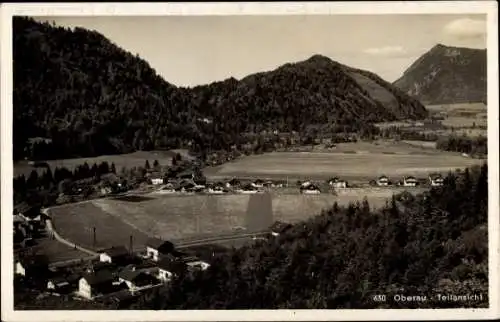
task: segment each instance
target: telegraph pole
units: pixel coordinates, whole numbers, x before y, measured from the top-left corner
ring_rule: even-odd
[[[94,225],[93,230],[93,247],[95,250],[96,244],[96,228]]]

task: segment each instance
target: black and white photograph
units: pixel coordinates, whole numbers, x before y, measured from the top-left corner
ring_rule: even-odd
[[[326,3],[309,6],[290,3],[132,4],[2,4],[1,204],[2,208],[2,321],[37,320],[37,310],[41,321],[126,320],[350,320],[356,311],[356,319],[395,319],[457,317],[460,310],[477,318],[498,316],[499,163],[498,154],[498,33],[497,2],[461,1],[414,3]]]

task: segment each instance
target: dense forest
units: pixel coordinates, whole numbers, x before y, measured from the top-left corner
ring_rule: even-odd
[[[48,159],[121,153],[137,150],[184,148],[205,153],[214,150],[225,150],[246,143],[244,133],[304,131],[310,127],[319,127],[332,133],[359,131],[370,127],[371,122],[423,117],[428,113],[421,104],[372,73],[344,66],[323,56],[316,55],[302,62],[284,65],[273,71],[254,74],[241,80],[231,79],[193,88],[179,88],[163,80],[147,62],[117,46],[98,32],[80,28],[70,29],[36,21],[30,18],[15,17],[13,21],[14,97],[14,158]]]
[[[404,73],[402,77],[394,82],[395,86],[426,104],[444,104],[471,103],[482,102],[486,104],[487,96],[487,54],[486,49],[460,48],[438,44],[432,48],[413,63]]]
[[[487,164],[463,171],[451,173],[445,178],[445,185],[416,196],[406,193],[395,196],[381,209],[373,210],[366,200],[344,207],[334,206],[320,215],[296,224],[288,231],[269,241],[262,241],[215,257],[209,269],[194,276],[177,280],[169,287],[144,296],[134,305],[133,309],[232,309],[291,308],[295,309],[352,308],[406,308],[487,307],[488,278],[487,217]],[[468,294],[482,294],[484,300],[473,302],[437,301],[437,294]],[[390,297],[395,294],[428,296],[427,302],[396,302]],[[382,303],[372,300],[375,294],[387,294],[387,301]]]

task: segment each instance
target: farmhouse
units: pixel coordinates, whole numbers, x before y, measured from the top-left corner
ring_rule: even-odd
[[[282,221],[276,221],[270,228],[271,232],[271,235],[276,237],[285,232],[292,227],[290,224],[281,222]]]
[[[31,220],[40,216],[40,207],[31,206],[24,202],[14,206],[14,215],[18,215],[23,218],[27,220]]]
[[[156,185],[163,184],[164,182],[164,176],[159,172],[152,172],[149,177],[149,180],[151,184]]]
[[[444,178],[441,175],[437,174],[433,174],[429,176],[429,179],[431,186],[443,186],[444,182]]]
[[[166,255],[174,251],[174,247],[173,243],[154,238],[153,238],[148,241],[146,245],[146,249],[147,257],[155,261],[158,261],[161,255]]]
[[[321,193],[320,188],[313,184],[310,184],[306,186],[302,185],[300,188],[300,193],[305,194],[319,194]]]
[[[406,176],[408,177],[404,177],[403,182],[403,186],[417,186],[418,182],[418,181],[415,177],[411,176]]]
[[[123,263],[127,258],[129,254],[129,252],[125,247],[121,246],[116,246],[118,247],[113,247],[106,249],[103,250],[99,252],[99,258],[100,262],[117,263]]]
[[[53,293],[60,294],[67,294],[72,292],[77,289],[76,288],[78,283],[79,277],[78,275],[72,275],[65,277],[61,276],[53,278],[48,280],[47,285],[47,290],[48,290]]]
[[[256,188],[260,188],[264,187],[264,181],[260,179],[255,180],[252,184],[251,182],[251,185]]]
[[[162,258],[158,263],[158,273],[157,277],[160,281],[165,282],[169,282],[174,277],[182,275],[186,270],[186,266],[184,263],[177,261],[173,261],[166,258]]]
[[[99,296],[116,292],[129,288],[125,284],[121,283],[113,276],[111,272],[107,271],[102,271],[95,274],[89,274],[84,276],[79,279],[78,288],[78,294],[83,297],[87,299],[93,299]]]
[[[138,291],[144,289],[149,288],[155,285],[159,284],[160,281],[154,276],[144,273],[146,272],[139,271],[134,268],[130,269],[124,269],[118,274],[119,282],[125,283],[130,291]]]
[[[377,179],[376,184],[379,186],[386,186],[390,185],[390,182],[388,177],[384,175],[381,176]]]
[[[347,182],[344,180],[339,179],[338,177],[331,178],[328,182],[329,185],[335,188],[346,188],[347,186]]]

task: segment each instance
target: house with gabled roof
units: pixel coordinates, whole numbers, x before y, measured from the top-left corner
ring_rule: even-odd
[[[418,181],[415,177],[411,176],[405,176],[403,180],[403,186],[416,186],[418,185]]]
[[[72,292],[76,290],[78,282],[80,276],[75,274],[71,274],[66,276],[58,276],[51,278],[47,279],[47,290],[52,293],[59,294],[67,294]]]
[[[162,258],[158,263],[158,267],[157,278],[163,282],[167,282],[171,281],[175,277],[177,277],[182,275],[186,272],[187,268],[186,264],[181,261],[172,260],[167,258]]]
[[[155,238],[150,238],[146,244],[146,253],[147,257],[155,261],[159,260],[160,256],[169,254],[169,253],[173,252],[175,248],[173,243],[159,239]]]
[[[78,288],[78,294],[83,297],[87,299],[93,299],[100,296],[113,293],[121,290],[128,289],[127,284],[122,283],[115,277],[111,271],[107,270],[103,270],[96,273],[90,274],[85,274],[79,279]]]
[[[439,174],[431,174],[430,176],[429,174],[429,179],[430,185],[434,187],[437,186],[443,186],[444,184],[444,178]]]
[[[149,288],[160,283],[160,280],[156,277],[134,268],[128,268],[119,272],[118,275],[119,282],[122,282],[126,284],[129,290],[133,292],[148,288]]]
[[[303,186],[300,187],[300,193],[305,194],[320,194],[321,192],[321,191],[317,185],[310,183],[309,185]]]
[[[379,186],[386,186],[390,185],[390,181],[388,177],[384,175],[382,175],[377,178],[376,183]]]
[[[328,180],[328,184],[332,187],[337,188],[346,188],[347,186],[347,181],[341,179],[337,177],[334,177]]]

